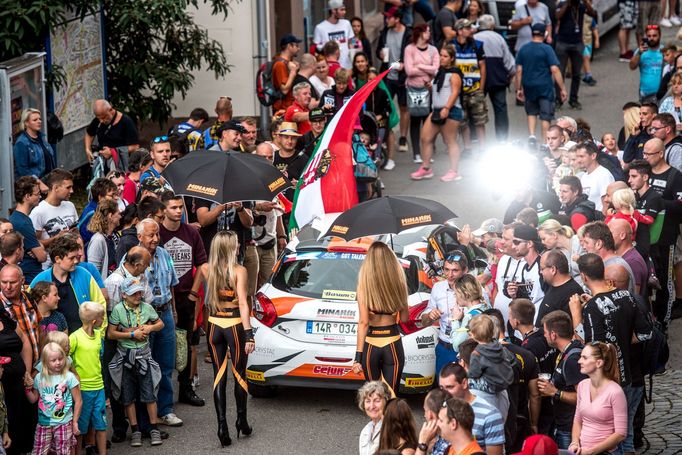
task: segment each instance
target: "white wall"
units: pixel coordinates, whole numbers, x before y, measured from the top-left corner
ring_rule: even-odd
[[[210,5],[200,2],[200,10],[192,10],[196,23],[206,28],[210,37],[222,43],[228,63],[234,65],[224,78],[216,79],[213,71],[203,70],[194,72],[194,84],[184,100],[178,95],[173,101],[177,107],[173,112],[174,117],[186,117],[194,107],[204,107],[213,117],[216,101],[221,96],[231,96],[235,116],[259,114],[259,106],[255,93],[255,76],[258,67],[253,57],[258,54],[257,43],[256,1],[231,2],[232,10],[224,21],[222,15],[212,16]]]

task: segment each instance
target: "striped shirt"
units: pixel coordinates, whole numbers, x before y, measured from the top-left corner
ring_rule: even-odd
[[[470,403],[474,412],[475,418],[473,428],[473,433],[477,442],[484,451],[487,446],[504,445],[505,441],[504,422],[501,415],[497,409],[482,398],[476,397],[474,401]]]

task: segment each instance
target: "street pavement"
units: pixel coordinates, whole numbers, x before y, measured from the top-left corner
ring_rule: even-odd
[[[158,448],[151,448],[145,440],[144,452],[173,455],[190,453],[198,454],[219,453],[344,454],[357,453],[358,436],[367,419],[357,407],[354,392],[323,389],[281,388],[276,397],[268,399],[249,399],[249,422],[255,427],[252,437],[237,440],[233,425],[236,415],[233,399],[228,399],[228,420],[233,438],[233,445],[221,450],[216,434],[217,430],[213,404],[210,399],[212,372],[209,365],[200,360],[201,384],[197,392],[208,401],[202,409],[177,404],[176,413],[184,422],[183,427],[167,429],[171,438]],[[458,223],[477,227],[484,219],[494,216],[501,218],[512,195],[503,178],[523,179],[522,175],[499,175],[490,167],[481,169],[481,152],[475,151],[463,158],[460,169],[464,179],[459,182],[443,183],[436,178],[429,181],[411,181],[408,174],[418,167],[411,161],[411,153],[397,154],[395,170],[381,174],[386,187],[385,194],[421,196],[442,202],[459,215]],[[637,98],[638,74],[629,70],[626,63],[617,62],[618,49],[614,32],[602,39],[602,47],[593,60],[593,74],[599,83],[594,87],[580,86],[580,100],[583,105],[583,111],[564,109],[557,114],[585,118],[591,123],[593,134],[599,139],[604,132],[617,133],[622,126],[622,104]],[[668,374],[655,378],[653,404],[647,404],[646,445],[642,454],[682,454],[682,438],[679,430],[682,426],[682,353],[678,341],[682,325],[676,320],[671,329],[672,355]],[[515,106],[510,92],[508,95],[512,138],[525,142],[527,138],[526,119],[522,107]],[[447,158],[443,144],[439,139],[433,168],[437,178],[447,170]],[[408,398],[419,428],[423,419],[421,397]],[[127,443],[113,445],[111,452],[116,455],[136,452]],[[493,144],[492,109],[488,143]],[[663,38],[672,39],[674,31],[666,31]],[[234,387],[230,373],[229,390]],[[202,342],[202,360],[205,346]]]

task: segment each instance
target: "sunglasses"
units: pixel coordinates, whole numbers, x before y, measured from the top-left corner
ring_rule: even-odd
[[[446,257],[446,261],[451,262],[456,262],[461,260],[463,256],[460,254],[451,254]]]
[[[152,141],[154,144],[162,142],[167,142],[168,140],[168,136],[162,135],[164,136],[159,136],[155,137]]]
[[[521,243],[525,243],[529,241],[525,240],[517,239],[513,239],[512,242],[515,246],[517,246],[521,244]]]

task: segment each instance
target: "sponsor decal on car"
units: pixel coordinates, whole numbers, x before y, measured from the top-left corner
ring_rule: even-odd
[[[354,320],[357,314],[356,310],[348,309],[321,308],[317,310],[317,318],[324,319],[329,318]]]
[[[406,356],[406,362],[410,363],[419,364],[435,361],[435,353],[431,353],[427,354],[412,354]]]
[[[249,380],[261,382],[265,382],[264,374],[263,372],[255,371],[247,369],[246,372],[247,379]]]
[[[275,355],[275,349],[271,348],[262,347],[256,346],[254,349],[253,354],[268,357],[274,357]]]
[[[342,300],[346,300],[353,301],[356,299],[356,292],[352,291],[336,290],[324,290],[322,293],[322,299]]]
[[[416,341],[418,349],[424,349],[431,348],[435,346],[434,335],[425,335],[423,336],[418,336],[416,337]]]
[[[352,367],[345,366],[341,367],[340,366],[324,365],[315,365],[312,370],[314,374],[326,376],[333,376],[342,377],[346,375],[352,371]]]
[[[428,377],[406,378],[405,381],[405,387],[429,387],[433,384],[434,380],[434,376],[426,376]]]

